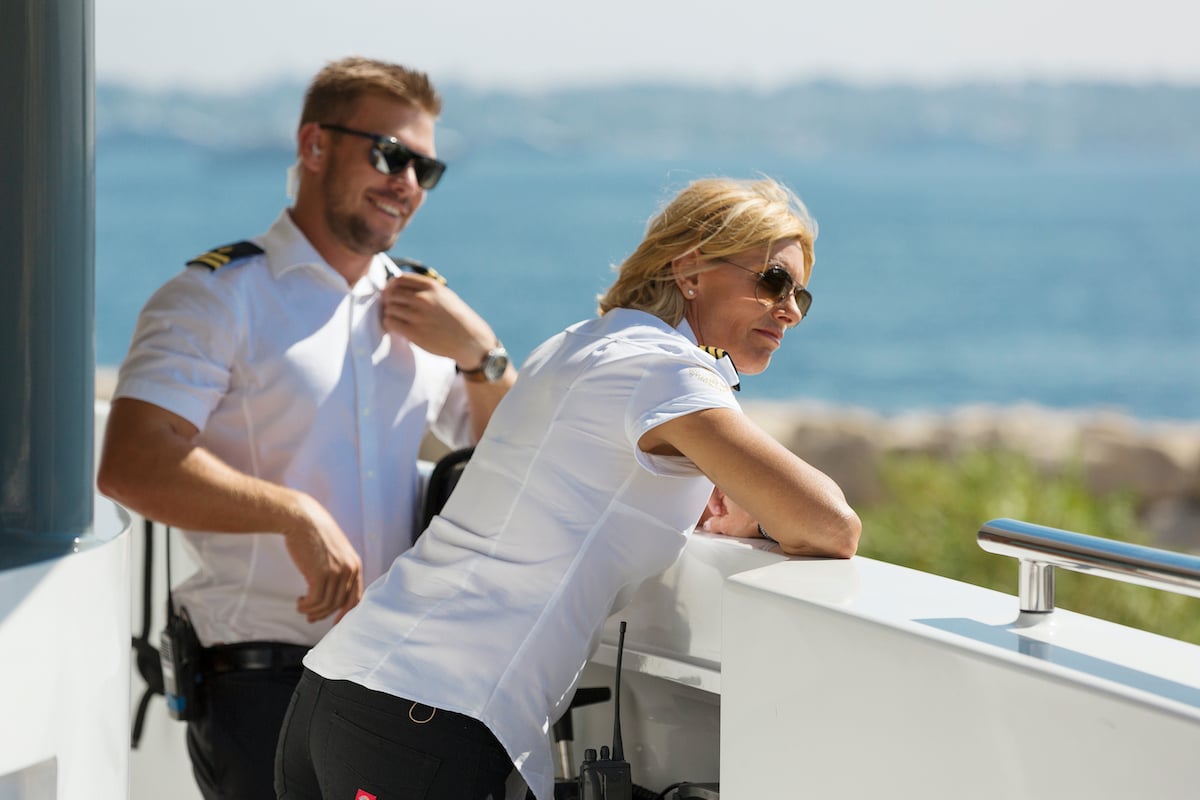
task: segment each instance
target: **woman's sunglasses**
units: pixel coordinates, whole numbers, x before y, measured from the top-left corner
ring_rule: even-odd
[[[380,172],[387,175],[394,175],[403,172],[411,162],[419,187],[429,190],[436,186],[446,169],[446,164],[440,160],[417,153],[400,142],[395,138],[357,130],[334,124],[318,124],[323,129],[368,139],[375,143],[370,152],[372,165]]]
[[[763,272],[723,258],[715,258],[711,260],[728,264],[756,275],[758,279],[755,286],[755,297],[764,306],[774,306],[785,302],[789,295],[793,296],[802,318],[807,316],[812,303],[812,295],[804,286],[797,286],[791,275],[782,267],[770,264]]]

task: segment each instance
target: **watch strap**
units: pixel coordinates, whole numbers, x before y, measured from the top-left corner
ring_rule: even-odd
[[[507,368],[508,356],[503,344],[498,343],[485,354],[479,366],[471,369],[463,369],[456,364],[456,372],[462,375],[466,381],[486,383],[498,380]],[[499,373],[494,375],[488,374],[495,369],[499,369]],[[495,366],[499,362],[502,368]]]

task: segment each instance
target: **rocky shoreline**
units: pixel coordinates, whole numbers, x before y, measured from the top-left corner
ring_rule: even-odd
[[[1087,488],[1098,495],[1124,490],[1134,495],[1140,519],[1155,536],[1157,545],[1172,550],[1200,553],[1200,422],[1145,422],[1117,412],[1098,410],[1056,410],[1029,404],[1010,406],[966,406],[947,413],[914,412],[885,417],[870,411],[799,402],[744,402],[746,413],[792,451],[829,474],[842,486],[852,504],[867,504],[884,499],[878,463],[887,454],[918,454],[947,459],[975,449],[1003,449],[1027,455],[1038,469],[1057,475],[1068,469],[1078,469]]]
[[[915,412],[886,416],[865,409],[843,408],[807,401],[744,401],[746,413],[786,447],[830,475],[843,487],[852,505],[865,505],[885,499],[879,468],[881,458],[890,454],[919,454],[948,459],[974,449],[997,448],[1026,454],[1038,468],[1051,475],[1078,468],[1088,489],[1098,494],[1128,490],[1137,499],[1140,518],[1163,548],[1200,554],[1200,422],[1145,422],[1117,412],[1098,410],[1056,410],[1034,405],[997,406],[966,406],[947,413]],[[109,399],[115,384],[115,369],[96,368],[96,398]]]

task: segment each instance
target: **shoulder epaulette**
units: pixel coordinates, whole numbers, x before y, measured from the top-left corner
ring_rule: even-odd
[[[731,388],[735,391],[740,391],[740,382],[738,373],[731,357],[725,349],[712,346],[702,345],[697,345],[700,349],[712,357],[717,362],[717,366],[721,371],[729,382]],[[725,374],[727,370],[729,374]]]
[[[197,265],[206,267],[214,271],[233,262],[239,261],[264,252],[261,247],[249,241],[240,241],[213,249],[188,261],[187,266]]]
[[[389,277],[395,277],[402,272],[411,272],[429,277],[444,285],[448,284],[446,278],[435,269],[424,264],[414,259],[399,257],[391,257],[399,271],[395,270],[388,264]]]

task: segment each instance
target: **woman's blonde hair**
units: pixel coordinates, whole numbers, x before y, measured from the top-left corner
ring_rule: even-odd
[[[694,252],[699,256],[689,275],[716,267],[711,261],[753,249],[768,247],[782,240],[797,240],[803,251],[805,283],[809,279],[815,258],[813,247],[818,228],[801,200],[789,189],[771,178],[748,180],[713,178],[696,180],[683,189],[661,212],[651,219],[641,244],[618,268],[617,280],[599,299],[600,315],[617,307],[645,310],[675,327],[684,316],[685,301],[676,287],[672,265],[675,260]]]

